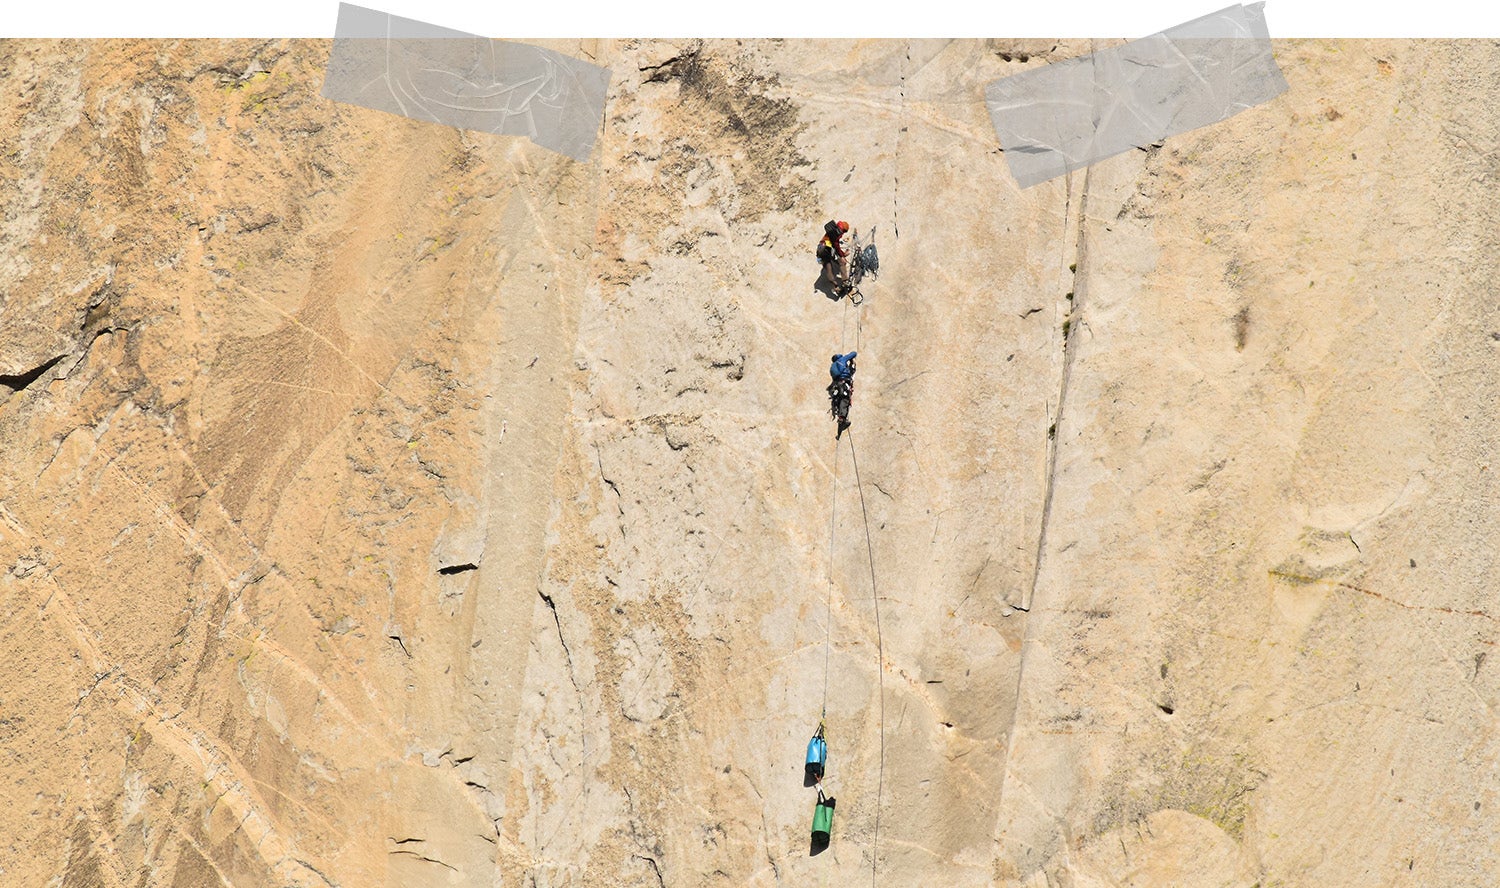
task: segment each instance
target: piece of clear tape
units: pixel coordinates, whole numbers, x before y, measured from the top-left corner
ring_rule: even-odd
[[[537,144],[581,161],[590,157],[601,123],[611,72],[606,68],[533,45],[495,40],[341,2],[333,45],[322,91],[325,98],[465,130],[526,137]]]
[[[1136,147],[1144,147],[1172,136],[1218,122],[1281,95],[1289,87],[1274,58],[1261,3],[1230,7],[1154,35],[1089,55],[1051,64],[994,81],[986,87],[986,104],[1009,166],[1021,187],[1026,188]]]

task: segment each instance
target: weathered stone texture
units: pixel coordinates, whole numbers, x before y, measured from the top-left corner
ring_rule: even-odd
[[[1010,178],[982,100],[988,81],[1107,45],[1101,41],[553,41],[614,71],[595,156],[581,164],[522,141],[460,132],[321,99],[327,41],[0,42],[0,787],[0,882],[26,886],[590,886],[891,885],[1465,885],[1497,882],[1493,569],[1496,360],[1497,49],[1485,43],[1283,41],[1275,45],[1291,91],[1260,108],[1023,191]],[[883,260],[859,308],[816,293],[812,247],[829,216],[848,219]],[[809,856],[813,790],[802,785],[802,749],[826,705],[833,845]],[[823,391],[829,354],[859,349],[852,429],[836,445]]]

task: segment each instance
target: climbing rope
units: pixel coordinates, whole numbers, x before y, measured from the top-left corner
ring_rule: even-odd
[[[869,562],[877,638],[878,674],[879,749],[877,790],[871,861],[872,887],[878,883],[878,847],[883,795],[885,754],[885,720],[883,636],[879,611],[879,598],[873,558],[873,548],[863,487],[859,475],[853,435],[850,430],[850,449],[855,471],[865,532],[867,557]],[[816,737],[823,738],[826,724],[828,694],[830,682],[832,605],[836,543],[837,500],[839,491],[838,468],[840,436],[836,436],[832,470],[833,488],[830,510],[825,632],[825,661],[822,712]],[[862,299],[857,301],[851,297],[845,299],[841,325],[840,354],[846,349],[850,305],[854,305],[857,353],[862,337]],[[822,804],[821,779],[819,785],[819,800]]]
[[[834,563],[834,548],[836,521],[836,510],[838,487],[838,441],[836,438],[833,465],[833,494],[831,500],[830,516],[829,545],[825,631],[825,676],[823,694],[822,719],[826,719],[829,679],[829,667],[831,650],[832,596],[834,583],[833,579]]]
[[[845,297],[841,301],[844,307],[842,319],[840,347],[841,353],[847,346],[847,332],[849,309],[852,304],[854,308],[856,325],[856,352],[859,348],[862,330],[862,314],[861,310],[862,300],[856,301],[849,297]]]
[[[832,610],[831,606],[834,581],[834,559],[838,478],[839,439],[836,437],[832,466],[833,489],[830,510],[829,551],[828,558],[825,633],[825,674],[822,710],[822,719],[826,719],[826,710],[830,670]],[[846,345],[849,301],[844,299],[840,348],[841,354]]]
[[[883,643],[879,605],[879,599],[873,555],[873,549],[863,488],[859,473],[855,443],[850,429],[850,447],[862,512],[869,564],[877,640],[879,711],[879,749],[877,793],[872,849],[872,886],[876,884],[878,861],[878,845],[883,792],[885,752],[884,666]]]
[[[841,354],[846,346],[847,338],[847,324],[849,311],[850,301],[846,299],[841,301],[843,302],[843,308],[841,334],[840,345],[840,352]]]

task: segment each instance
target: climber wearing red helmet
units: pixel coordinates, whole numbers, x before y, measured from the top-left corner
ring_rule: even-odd
[[[849,255],[841,243],[841,237],[850,230],[847,221],[829,221],[825,226],[825,233],[817,248],[817,257],[823,266],[824,276],[842,295],[846,290],[849,272]]]

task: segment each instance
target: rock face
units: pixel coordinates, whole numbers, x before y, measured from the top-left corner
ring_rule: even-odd
[[[650,886],[838,884],[1074,886],[1479,885],[1498,881],[1493,595],[1498,308],[1494,295],[1500,49],[1479,43],[1278,42],[1289,93],[1248,113],[1021,192],[1009,176],[981,98],[990,80],[1106,45],[1081,41],[557,42],[550,47],[612,67],[611,93],[594,159],[581,164],[532,146],[335,104],[318,97],[327,42],[10,42],[0,45],[0,441],[0,786],[5,786],[0,882],[72,886]],[[860,307],[816,293],[812,247],[829,216],[848,219],[882,256]],[[812,854],[802,751],[826,710],[832,845]],[[836,443],[823,389],[828,354],[860,351],[852,429]]]

